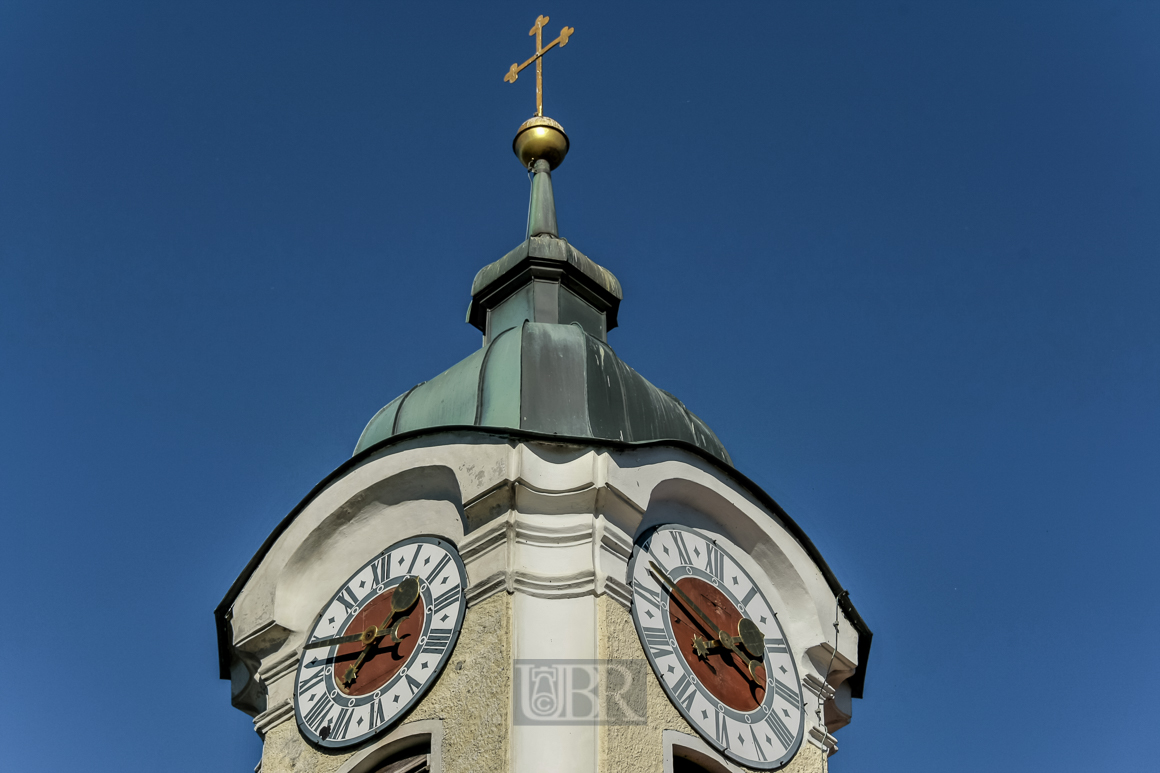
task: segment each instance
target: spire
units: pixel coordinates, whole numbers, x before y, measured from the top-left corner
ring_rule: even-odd
[[[615,276],[560,237],[557,223],[551,174],[563,161],[571,144],[561,124],[542,113],[542,58],[546,51],[565,44],[574,30],[565,26],[558,38],[544,47],[541,32],[548,19],[541,15],[529,34],[536,36],[536,54],[521,65],[513,64],[503,80],[514,83],[519,72],[534,62],[537,66],[537,112],[519,127],[511,145],[522,166],[532,174],[525,240],[503,257],[479,270],[473,283],[467,321],[484,333],[484,346],[491,344],[499,334],[528,322],[552,325],[577,325],[589,336],[606,343],[608,331],[616,327],[622,290]]]
[[[502,332],[526,321],[561,325],[578,324],[588,335],[606,342],[607,331],[616,327],[618,309],[622,296],[620,284],[613,274],[587,257],[559,235],[555,207],[551,173],[564,160],[570,142],[559,123],[545,116],[536,116],[521,125],[513,142],[513,151],[532,176],[525,240],[505,256],[480,270],[474,280],[466,321],[483,331],[485,346]]]
[[[533,173],[528,216],[527,238],[544,235],[558,237],[558,232],[551,176],[551,168],[548,161],[541,158],[534,162],[532,168]]]

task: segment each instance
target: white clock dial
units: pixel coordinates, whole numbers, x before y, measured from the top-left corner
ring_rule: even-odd
[[[732,760],[755,769],[775,769],[788,763],[800,746],[804,733],[804,713],[800,683],[793,654],[765,590],[770,585],[765,577],[754,578],[712,535],[677,525],[665,525],[646,535],[636,546],[628,569],[633,591],[632,614],[643,648],[658,678],[676,708],[708,743]]]
[[[456,643],[466,608],[466,574],[461,560],[453,545],[434,537],[414,537],[391,546],[355,572],[323,608],[305,644],[296,678],[294,700],[297,721],[302,734],[316,745],[334,748],[357,744],[393,725],[415,705],[438,678]]]

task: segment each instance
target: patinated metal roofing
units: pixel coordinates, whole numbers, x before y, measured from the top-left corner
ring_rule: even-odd
[[[575,324],[564,325],[526,321],[521,325],[498,333],[484,347],[440,375],[417,386],[389,403],[370,420],[357,443],[355,454],[398,433],[442,426],[474,426],[628,442],[671,440],[687,442],[731,465],[729,454],[709,427],[672,395],[656,387],[621,360],[610,347]]]

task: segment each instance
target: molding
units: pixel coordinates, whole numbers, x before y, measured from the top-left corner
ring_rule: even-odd
[[[238,636],[235,640],[235,648],[258,655],[262,650],[275,650],[290,636],[292,632],[271,619],[249,632]]]
[[[813,662],[819,674],[824,677],[831,687],[836,688],[856,671],[857,665],[826,640],[806,650],[806,653]],[[825,673],[829,667],[829,674]]]
[[[422,745],[426,740],[430,742],[429,769],[431,773],[443,773],[442,750],[444,731],[442,720],[430,719],[402,724],[385,736],[351,756],[335,773],[371,773],[383,760],[412,746]]]
[[[698,737],[672,730],[664,730],[662,734],[663,773],[673,773],[674,757],[685,758],[713,773],[744,773],[743,769],[727,761]]]
[[[484,579],[468,588],[465,593],[468,606],[472,607],[498,593],[506,591],[510,592],[507,584],[507,572],[497,572]]]
[[[274,727],[292,718],[294,714],[294,707],[291,699],[285,699],[271,707],[254,718],[253,722],[255,730],[260,736],[264,737],[266,733]]]
[[[828,684],[822,679],[811,673],[806,673],[802,681],[804,687],[810,691],[822,704],[833,698],[835,691],[834,687]]]
[[[837,740],[834,736],[815,726],[810,726],[807,736],[807,739],[811,744],[825,752],[828,756],[838,752]]]
[[[294,671],[298,663],[301,653],[300,649],[294,649],[283,656],[272,661],[268,665],[264,664],[257,674],[258,680],[263,683],[269,684]]]

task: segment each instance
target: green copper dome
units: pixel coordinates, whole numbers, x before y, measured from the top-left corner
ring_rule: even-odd
[[[558,236],[550,171],[546,161],[535,162],[527,237],[521,245],[477,273],[467,319],[484,333],[484,347],[446,371],[391,401],[370,420],[356,445],[356,454],[399,433],[445,426],[472,426],[626,442],[677,441],[692,444],[730,465],[728,453],[710,428],[672,395],[656,387],[621,360],[606,343],[606,331],[615,327],[622,292],[616,277]]]
[[[726,450],[710,428],[675,397],[654,386],[615,355],[611,348],[576,324],[555,324],[524,321],[521,325],[502,331],[481,349],[448,370],[390,402],[372,418],[360,437],[355,453],[401,432],[435,427],[468,425],[631,442],[673,440],[691,443],[727,463],[732,463]]]

